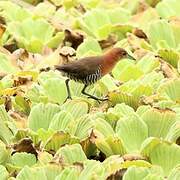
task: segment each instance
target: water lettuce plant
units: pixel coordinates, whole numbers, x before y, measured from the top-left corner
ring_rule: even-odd
[[[91,0],[51,0],[42,2],[38,0],[0,1],[0,169],[1,179],[16,180],[34,179],[57,180],[111,179],[136,180],[161,180],[165,179],[170,180],[178,179],[180,175],[180,45],[180,21],[179,16],[180,2],[176,0],[136,0],[132,1],[126,0],[117,1]],[[100,55],[113,47],[122,47],[131,55],[136,58],[136,62],[125,59],[119,61],[111,73],[105,76],[95,84],[87,88],[87,92],[99,97],[103,96],[108,97],[108,101],[99,103],[82,95],[82,84],[71,81],[70,86],[73,100],[66,100],[67,94],[64,75],[52,69],[53,65],[69,63],[82,57]]]

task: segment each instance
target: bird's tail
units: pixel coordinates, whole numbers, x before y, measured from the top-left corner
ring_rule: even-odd
[[[54,68],[54,70],[57,70],[63,72],[66,70],[66,65],[55,65]]]

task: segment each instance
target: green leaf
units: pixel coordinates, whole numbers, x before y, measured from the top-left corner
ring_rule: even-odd
[[[158,53],[162,59],[163,59],[169,63],[174,67],[177,68],[178,64],[178,62],[180,59],[180,53],[179,53],[176,51],[172,49],[160,49],[158,52]]]
[[[180,149],[178,145],[161,140],[157,138],[149,138],[143,142],[141,149],[141,153],[145,156],[149,158],[151,163],[155,165],[158,165],[162,167],[164,171],[164,175],[167,176],[168,176],[170,172],[175,166],[179,164],[180,158]]]
[[[120,75],[122,75],[122,72],[120,71],[124,71],[128,66],[133,65],[133,62],[130,60],[124,59],[120,61],[119,61],[112,71],[113,77],[117,79],[119,79]]]
[[[121,138],[124,144],[128,151],[129,152],[135,152],[139,150],[142,143],[148,136],[148,129],[146,125],[140,117],[136,115],[131,115],[129,116],[121,119],[117,122],[116,131],[116,132],[119,138]]]
[[[150,153],[150,160],[152,163],[153,164],[159,165],[163,168],[165,176],[166,175],[168,175],[173,168],[178,164],[179,164],[180,160],[180,147],[174,144],[169,144],[164,142],[164,143],[157,145]]]
[[[48,152],[48,150],[52,150],[56,151],[62,146],[66,144],[70,143],[71,139],[70,135],[69,134],[57,131],[57,132],[53,134],[50,138],[48,138],[44,145],[44,147]],[[79,140],[75,139],[76,142]]]
[[[180,127],[179,129],[180,125],[180,121],[177,120],[171,127],[169,130],[165,139],[169,141],[177,143],[176,140],[177,142],[180,136]]]
[[[96,42],[96,40],[92,38],[88,38],[84,40],[84,42],[79,45],[76,52],[76,56],[79,58],[80,58],[91,55],[100,55],[102,52],[101,48],[98,42],[97,40]]]
[[[110,18],[111,23],[113,24],[117,24],[122,23],[120,24],[124,23],[128,22],[128,21],[131,17],[130,12],[127,10],[123,8],[119,7],[116,7],[118,8],[114,8],[113,10],[108,10],[108,14]]]
[[[87,115],[88,116],[84,116],[80,118],[77,120],[76,121],[74,124],[74,126],[71,126],[72,132],[73,130],[74,135],[81,139],[81,140],[87,138],[89,134],[90,129],[92,128],[94,123],[92,118],[91,117]]]
[[[133,179],[134,180],[140,180],[140,179],[144,180],[144,178],[148,175],[149,171],[148,168],[142,167],[130,167],[125,173],[123,177],[123,180],[129,180]]]
[[[175,16],[180,16],[180,5],[178,0],[163,0],[163,1],[157,4],[156,9],[159,14],[162,18],[169,18]],[[168,12],[167,10],[168,7]]]
[[[78,180],[79,175],[78,171],[74,168],[72,168],[68,167],[70,168],[66,168],[54,179],[57,180],[68,180],[69,179]]]
[[[84,15],[78,22],[80,26],[84,31],[90,35],[94,36],[95,37],[99,40],[101,40],[106,39],[111,31],[112,26],[111,23],[110,18],[106,12],[106,10],[102,9],[94,9],[90,11],[87,11]]]
[[[56,9],[55,6],[54,6],[51,4],[46,2],[42,2],[38,4],[34,7],[33,15],[36,17],[40,17],[49,18],[54,14]]]
[[[11,142],[11,137],[12,139],[13,135],[10,129],[8,128],[7,123],[11,121],[11,120],[4,107],[4,105],[1,105],[0,108],[0,137],[2,140],[3,141],[8,144]]]
[[[7,1],[9,2],[5,1],[1,1],[0,4],[0,12],[1,10],[0,14],[1,16],[6,18],[8,22],[9,21],[20,21],[20,22],[26,19],[31,17],[31,16],[30,12],[14,3]]]
[[[81,173],[79,177],[79,180],[89,179],[93,179],[98,177],[99,180],[103,180],[104,179],[103,177],[105,170],[101,163],[98,161],[92,160],[88,160],[84,162],[84,168]]]
[[[125,147],[124,144],[124,143],[119,137],[115,136],[109,136],[105,138],[99,137],[96,138],[95,143],[98,149],[106,155],[106,157],[108,157],[112,155],[118,154],[119,155],[123,155],[127,152]]]
[[[109,123],[103,119],[101,118],[97,118],[94,123],[94,128],[98,131],[103,135],[105,136],[103,137],[107,137],[112,135],[112,137],[115,133],[113,129]]]
[[[6,148],[6,146],[1,140],[0,143],[0,164],[5,164],[9,158],[10,156],[10,150]]]
[[[80,144],[75,144],[71,145],[67,145],[63,147],[60,148],[57,152],[55,156],[57,155],[61,156],[64,162],[70,164],[72,164],[78,162],[82,162],[86,160],[87,159],[85,154],[84,153]]]
[[[10,34],[14,36],[14,37],[17,41],[18,42],[20,47],[24,47],[25,48],[29,51],[31,52],[38,53],[42,51],[43,46],[47,45],[47,44],[53,36],[54,30],[54,29],[49,23],[42,19],[37,19],[35,20],[31,19],[27,19],[21,22],[13,22],[9,23],[7,28]]]
[[[137,63],[137,67],[141,68],[139,69],[141,70],[145,73],[150,73],[151,71],[159,66],[160,66],[160,65],[159,61],[154,58],[154,56],[147,54],[147,55],[140,59]]]
[[[49,153],[45,151],[38,153],[38,162],[40,165],[44,165],[47,164],[53,160],[53,156]]]
[[[5,167],[1,165],[0,166],[0,176],[2,180],[4,180],[8,179],[9,175],[9,174]]]
[[[46,174],[47,180],[55,180],[55,179],[62,171],[63,167],[59,164],[53,163],[49,163],[49,164],[43,167],[43,169],[44,169]]]
[[[23,152],[19,153],[17,152],[14,154],[13,155],[10,160],[10,164],[14,166],[22,168],[26,165],[29,166],[34,166],[32,165],[36,164],[36,158],[34,154],[27,153]]]
[[[29,128],[35,131],[36,131],[41,128],[42,128],[46,130],[49,128],[49,124],[51,123],[53,117],[56,113],[60,111],[60,107],[58,105],[47,103],[49,104],[44,104],[40,103],[36,105],[31,109],[31,110],[30,114],[28,118],[28,124]]]
[[[0,53],[0,70],[3,74],[3,72],[6,73],[14,73],[19,69],[13,65],[9,57],[2,53]]]
[[[65,100],[67,97],[67,92],[66,88],[65,81],[64,79],[56,78],[50,78],[52,79],[47,79],[42,85],[43,89],[44,87],[45,95],[47,95],[51,101],[56,102],[60,104],[62,104]]]
[[[176,119],[176,113],[174,111],[168,110],[162,110],[155,108],[148,108],[141,116],[141,117],[147,125],[148,127],[148,136],[151,137],[158,137],[165,138],[171,127],[175,121]]]
[[[169,99],[171,99],[171,100],[179,102],[180,98],[180,79],[176,78],[178,79],[171,79],[161,84],[160,85],[158,89],[159,94],[163,95]]]
[[[180,174],[180,166],[179,165],[173,169],[170,173],[167,179],[170,180],[174,180],[179,178]]]
[[[60,113],[55,114],[49,126],[49,130],[50,129],[61,131],[67,132],[69,124],[75,121],[72,120],[74,120],[73,116],[67,111],[63,111],[65,110],[58,112]]]
[[[128,65],[127,67],[123,69],[124,70],[119,69],[120,73],[118,79],[119,80],[125,82],[126,82],[132,79],[136,80],[137,79],[143,75],[143,71],[136,66],[134,65]]]
[[[73,101],[68,101],[61,106],[61,109],[66,111],[70,113],[73,117],[74,119],[78,119],[78,118],[82,117],[82,116],[87,114],[89,109],[88,105],[85,101],[77,100],[71,100]]]
[[[176,46],[175,38],[173,32],[173,31],[169,23],[165,20],[158,20],[156,21],[151,23],[149,29],[148,34],[147,34],[150,41],[150,42],[154,48],[158,48],[158,44],[162,42],[162,41],[168,45],[168,47],[173,48],[177,47]]]
[[[45,170],[42,168],[41,167],[31,168],[27,166],[25,166],[18,174],[16,178],[17,180],[21,180],[32,179],[37,180],[39,179],[48,180],[46,176]]]

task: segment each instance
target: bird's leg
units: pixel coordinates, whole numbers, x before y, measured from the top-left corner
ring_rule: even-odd
[[[89,97],[87,98],[91,98],[98,101],[104,101],[109,99],[107,98],[102,99],[92,95],[85,92],[85,90],[87,87],[87,85],[85,85],[81,92],[83,94],[87,96]]]
[[[72,99],[70,90],[69,85],[69,83],[70,79],[66,79],[66,81],[65,82],[68,95],[65,101],[68,99]]]

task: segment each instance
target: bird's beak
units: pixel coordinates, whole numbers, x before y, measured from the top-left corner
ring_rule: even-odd
[[[135,58],[128,54],[127,54],[126,58],[134,60],[137,60]]]

